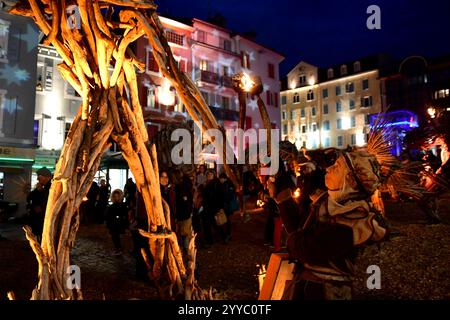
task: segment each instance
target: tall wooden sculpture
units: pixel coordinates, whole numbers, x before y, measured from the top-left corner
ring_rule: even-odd
[[[57,67],[62,75],[82,97],[83,101],[66,140],[56,167],[45,218],[42,242],[38,243],[30,229],[26,227],[26,235],[36,255],[39,265],[39,282],[32,295],[32,299],[82,299],[81,292],[69,289],[66,284],[70,250],[74,243],[79,225],[79,206],[90,186],[103,154],[110,144],[111,139],[118,144],[135,178],[138,190],[142,194],[148,216],[149,229],[141,232],[148,238],[154,263],[147,261],[162,298],[181,297],[187,299],[208,298],[208,293],[198,288],[193,275],[195,261],[195,248],[191,242],[190,261],[185,267],[175,233],[171,231],[168,206],[161,198],[159,186],[158,165],[155,147],[149,145],[147,133],[138,96],[136,69],[142,70],[146,65],[137,60],[130,45],[140,37],[146,36],[153,48],[153,52],[163,76],[170,80],[193,120],[203,124],[203,129],[221,129],[193,81],[179,70],[169,47],[153,1],[134,0],[23,0],[11,8],[10,13],[31,17],[46,36],[45,42],[54,46],[64,61]],[[81,18],[81,28],[72,28],[66,17],[66,11],[74,5],[78,7]],[[238,183],[237,176],[230,166],[224,165],[226,172],[233,182]]]

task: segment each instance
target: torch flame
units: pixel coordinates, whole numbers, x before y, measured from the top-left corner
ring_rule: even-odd
[[[250,92],[255,84],[255,83],[247,73],[243,73],[241,80],[241,86],[244,91],[249,92]]]

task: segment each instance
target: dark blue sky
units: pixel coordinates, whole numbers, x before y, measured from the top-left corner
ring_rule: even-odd
[[[450,0],[369,0],[346,1],[304,0],[155,0],[162,15],[169,14],[173,16],[196,17],[205,20],[211,12],[220,12],[227,20],[227,27],[233,31],[242,32],[253,30],[257,32],[257,41],[275,49],[287,57],[281,66],[281,76],[285,76],[287,72],[302,59],[316,65],[325,66],[336,64],[378,52],[390,53],[397,57],[413,54],[433,56],[450,53]],[[368,5],[377,4],[381,9],[381,30],[368,30],[365,22],[369,16],[366,12]]]

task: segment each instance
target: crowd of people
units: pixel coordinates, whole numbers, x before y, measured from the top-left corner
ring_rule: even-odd
[[[170,210],[170,221],[169,229],[175,231],[179,238],[180,247],[186,252],[193,233],[197,233],[197,245],[201,248],[207,248],[218,242],[227,243],[231,240],[232,232],[231,216],[240,208],[234,184],[230,181],[225,173],[216,174],[216,170],[207,169],[205,165],[200,165],[197,172],[187,175],[180,170],[166,171],[160,171],[160,187],[162,199],[166,202]],[[80,207],[80,216],[82,224],[105,224],[110,233],[114,248],[112,255],[122,255],[121,236],[129,229],[132,237],[133,249],[137,262],[136,270],[138,277],[146,275],[145,264],[141,255],[141,249],[148,250],[147,240],[140,235],[139,230],[148,228],[144,203],[133,180],[129,177],[123,189],[111,190],[111,186],[103,179],[98,183],[94,180]],[[45,213],[52,177],[52,173],[46,167],[37,171],[38,182],[27,198],[29,224],[40,242],[44,221]]]

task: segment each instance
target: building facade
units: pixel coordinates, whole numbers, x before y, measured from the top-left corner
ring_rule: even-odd
[[[242,71],[261,76],[265,91],[263,94],[273,126],[280,129],[280,114],[278,105],[280,88],[278,65],[284,59],[281,55],[254,42],[233,34],[228,30],[197,19],[185,22],[160,17],[171,49],[181,71],[187,73],[199,88],[206,102],[221,125],[227,128],[237,127],[238,115],[237,96],[231,86],[231,78],[233,74]],[[56,67],[62,60],[53,47],[39,45],[36,75],[32,91],[36,93],[36,111],[34,115],[34,139],[37,146],[34,168],[45,166],[53,169],[58,158],[71,124],[77,113],[81,100],[77,93],[61,76]],[[143,37],[134,44],[137,58],[146,64],[144,72],[138,74],[139,97],[150,138],[167,124],[188,121],[190,117],[169,81],[163,77],[158,67],[147,39]],[[108,168],[98,174],[98,178],[103,177],[109,178],[112,188],[122,188],[130,173],[118,150],[113,146],[108,155],[109,161]],[[247,128],[261,128],[262,123],[255,100],[248,99]],[[80,27],[78,22],[74,27]]]
[[[38,38],[38,32],[31,19],[11,15],[0,9],[0,200],[18,203],[17,215],[25,214],[26,197],[30,188],[30,180],[35,153],[35,143],[33,132],[33,125],[35,105],[36,62]]]
[[[344,148],[348,146],[364,146],[367,142],[367,137],[370,127],[370,116],[381,111],[381,101],[379,77],[379,69],[372,59],[363,59],[327,68],[319,68],[302,61],[289,72],[287,79],[288,89],[281,92],[282,139],[295,143],[298,148],[305,147],[309,149],[325,148],[329,147]]]
[[[231,80],[232,75],[239,72],[247,72],[248,74],[261,77],[264,88],[263,98],[266,104],[272,123],[272,128],[280,128],[279,95],[280,91],[279,70],[279,63],[284,59],[282,55],[257,43],[239,35],[234,35],[231,31],[198,19],[182,23],[171,19],[161,18],[163,25],[166,29],[166,35],[175,58],[181,70],[189,75],[192,80],[197,84],[203,97],[220,124],[226,128],[236,128],[239,116],[237,96],[232,87]],[[148,121],[150,135],[154,134],[167,123],[187,121],[189,117],[183,105],[168,81],[164,79],[159,71],[147,40],[143,38],[137,42],[139,57],[146,60],[147,69],[139,78],[141,89],[141,103],[145,111],[144,115]],[[262,122],[255,99],[248,97],[247,101],[248,105],[246,123],[246,128],[262,128]]]
[[[407,110],[413,112],[418,115],[420,123],[426,123],[428,116],[428,108],[437,108],[445,110],[450,107],[450,54],[435,58],[428,58],[421,56],[409,56],[394,64],[389,72],[380,78],[383,109],[396,110]]]

